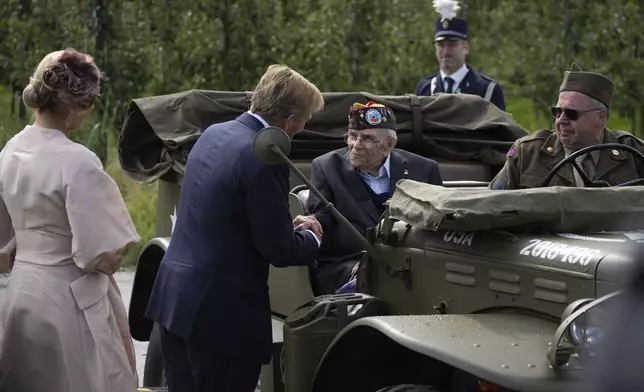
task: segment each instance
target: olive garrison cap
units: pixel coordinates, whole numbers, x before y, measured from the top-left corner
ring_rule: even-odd
[[[568,91],[576,91],[593,98],[601,102],[610,108],[614,94],[615,87],[612,81],[605,76],[595,73],[583,71],[577,67],[579,70],[566,71],[564,75],[563,80],[560,87],[559,92]]]

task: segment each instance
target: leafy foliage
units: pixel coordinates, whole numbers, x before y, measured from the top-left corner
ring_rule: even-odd
[[[45,54],[69,46],[93,54],[106,76],[101,99],[97,105],[94,118],[73,138],[96,152],[119,185],[144,242],[154,235],[155,188],[134,184],[119,168],[114,145],[128,101],[136,97],[169,93],[188,89],[250,91],[269,64],[285,63],[309,78],[323,91],[367,91],[379,94],[403,94],[413,92],[420,79],[436,71],[433,38],[436,15],[429,0],[218,0],[140,0],[0,0],[0,146],[29,120],[29,114],[21,104],[20,95],[31,73]],[[639,135],[644,131],[644,45],[640,24],[644,13],[644,0],[616,0],[609,2],[590,2],[583,0],[542,1],[492,0],[461,0],[463,12],[469,21],[471,53],[468,61],[477,70],[499,81],[504,88],[509,111],[519,123],[529,130],[551,126],[548,108],[555,100],[563,73],[574,62],[585,70],[607,73],[616,84],[617,92],[609,126],[630,130]]]

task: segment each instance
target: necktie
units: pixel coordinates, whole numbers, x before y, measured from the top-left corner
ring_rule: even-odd
[[[584,172],[591,180],[594,179],[595,173],[595,167],[594,162],[590,153],[587,153],[581,162],[581,168]],[[580,175],[576,173],[577,187],[584,187],[583,181]]]
[[[448,93],[452,93],[453,91],[454,82],[456,82],[450,77],[446,77],[444,80],[445,84],[446,82],[446,87],[445,92]]]
[[[581,166],[582,166],[582,170],[592,179],[594,178],[595,172],[595,167],[594,162],[590,153],[588,153],[583,160]]]

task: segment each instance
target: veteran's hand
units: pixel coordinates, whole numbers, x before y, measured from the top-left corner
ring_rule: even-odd
[[[312,231],[320,240],[323,235],[323,230],[321,225],[314,215],[310,215],[306,216],[298,215],[293,221],[294,226],[296,230],[303,229],[308,229]]]

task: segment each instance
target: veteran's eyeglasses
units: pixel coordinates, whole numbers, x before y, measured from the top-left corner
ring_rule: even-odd
[[[578,120],[583,114],[593,111],[602,110],[601,108],[596,108],[585,110],[581,110],[583,111],[573,109],[557,107],[551,107],[551,112],[554,118],[559,118],[563,113],[569,120],[574,121]]]
[[[345,143],[352,145],[356,143],[357,141],[361,141],[363,146],[368,147],[372,146],[372,145],[380,142],[380,141],[369,135],[358,135],[360,136],[353,134],[345,134],[343,135]]]

